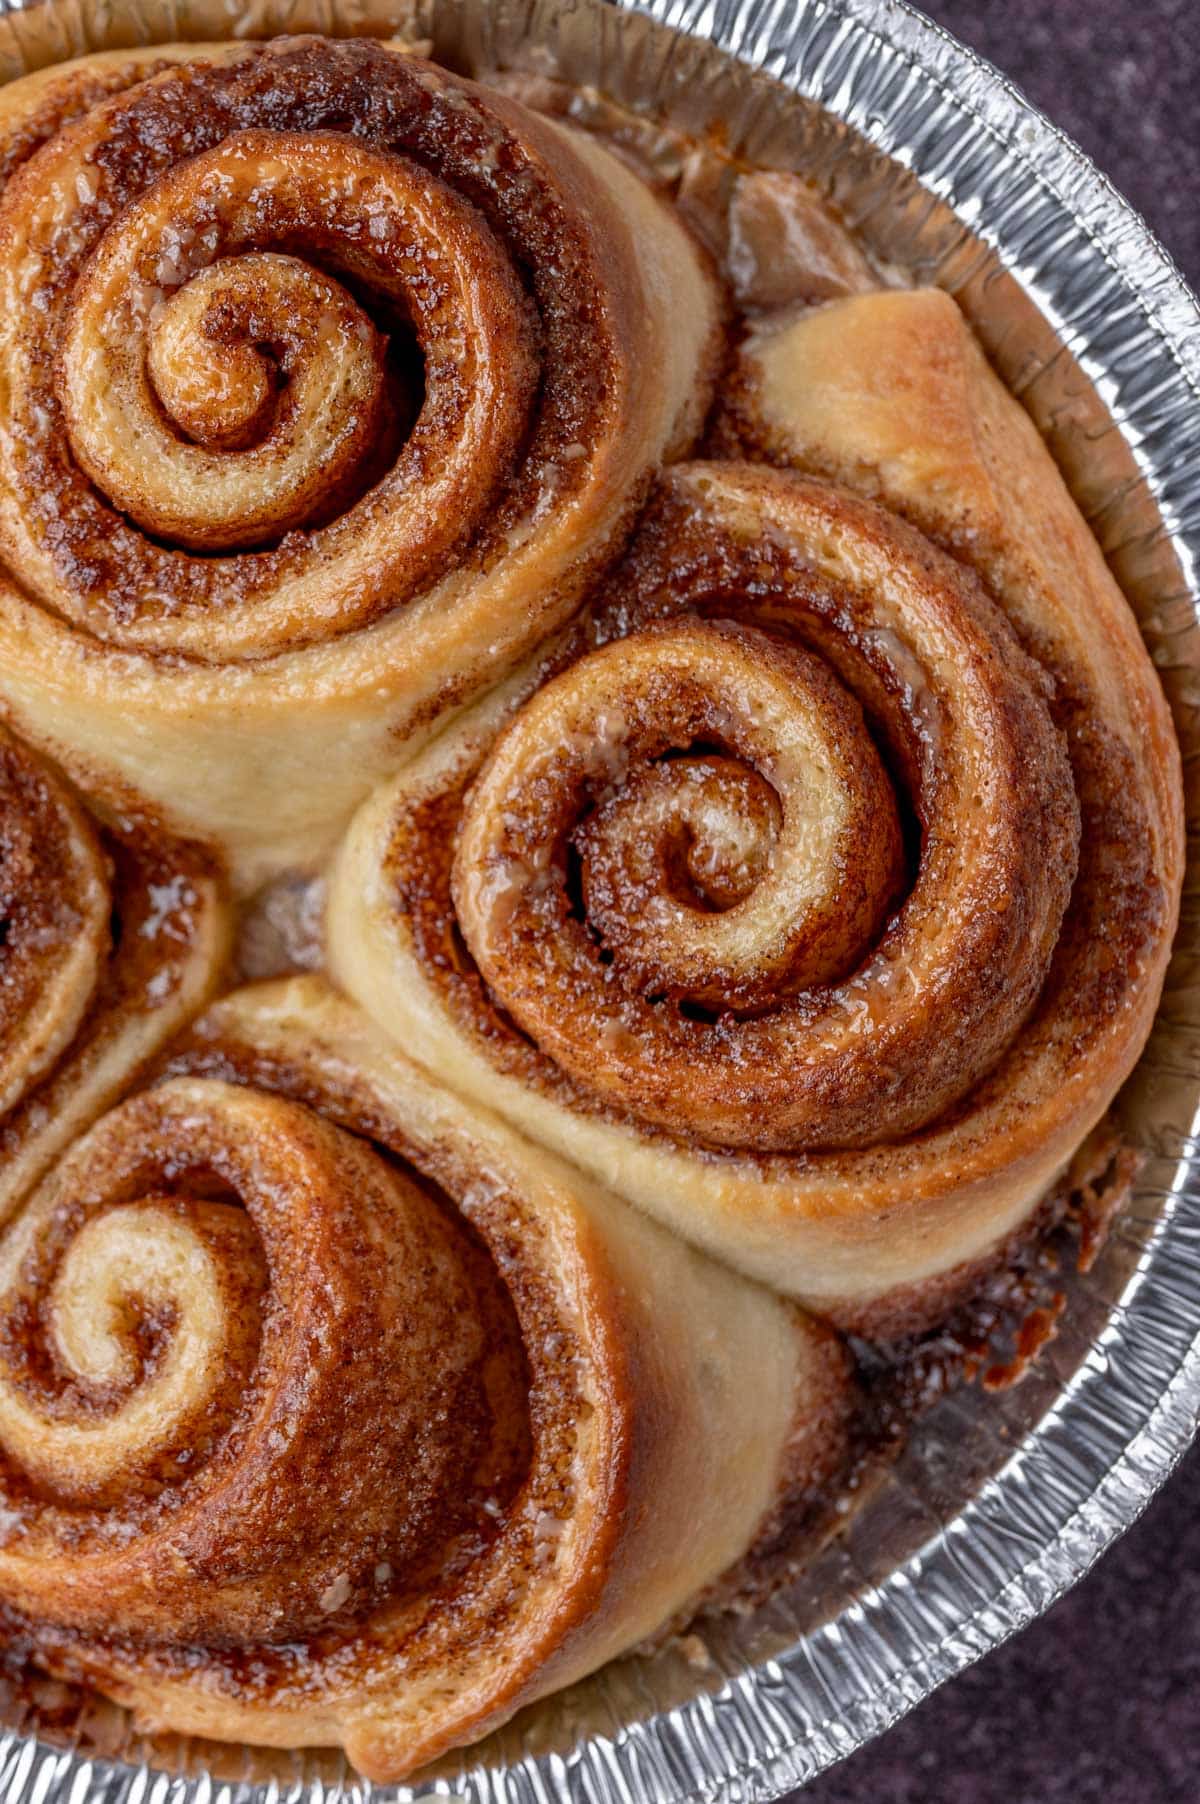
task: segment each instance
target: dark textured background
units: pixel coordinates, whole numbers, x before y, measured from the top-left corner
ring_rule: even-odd
[[[938,1693],[884,1736],[804,1790],[801,1804],[1200,1804],[1200,1447],[1196,1448],[1144,1516],[1078,1588],[1030,1629]],[[996,64],[1051,118],[1086,150],[1150,223],[1194,287],[1200,289],[1200,0],[926,0],[925,11]]]

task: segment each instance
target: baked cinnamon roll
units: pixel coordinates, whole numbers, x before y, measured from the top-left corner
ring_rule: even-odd
[[[207,1000],[223,972],[230,928],[215,872],[197,849],[127,827],[100,827],[59,773],[0,728],[0,1221],[5,1220],[62,1148],[116,1098],[139,1071]]]
[[[356,804],[438,720],[505,675],[573,613],[589,580],[617,553],[659,464],[686,449],[705,414],[718,343],[716,290],[700,252],[663,202],[599,144],[423,61],[376,43],[309,39],[96,57],[7,89],[0,119],[0,153],[11,174],[0,202],[0,264],[6,281],[0,363],[6,429],[0,444],[0,650],[6,715],[92,793],[145,804],[173,828],[219,846],[244,890],[283,869],[320,863]]]
[[[601,96],[519,72],[480,86],[388,44],[315,38],[109,51],[0,91],[0,715],[0,1039],[0,1629],[9,1652],[126,1705],[142,1728],[280,1748],[336,1744],[368,1779],[392,1783],[634,1647],[796,1571],[909,1405],[901,1350],[866,1353],[863,1396],[839,1329],[894,1342],[939,1326],[1034,1227],[1046,1193],[1087,1179],[1112,1146],[1088,1141],[1150,1031],[1178,908],[1183,858],[1178,750],[1137,627],[1032,424],[996,379],[948,296],[903,291],[801,175],[758,169]]]
[[[924,532],[844,486],[741,462],[691,464],[666,473],[627,559],[596,601],[594,647],[499,722],[496,709],[460,724],[362,810],[339,857],[329,910],[329,955],[338,979],[439,1077],[484,1101],[694,1242],[847,1328],[889,1339],[939,1321],[1020,1231],[1127,1076],[1150,1030],[1177,915],[1182,868],[1181,777],[1166,705],[1134,622],[1032,425],[989,370],[947,296],[880,294],[840,301],[749,341],[719,439],[818,469],[903,508]]]
[[[0,1244],[0,1591],[11,1629],[51,1671],[87,1680],[133,1709],[140,1724],[282,1747],[341,1743],[361,1773],[392,1781],[652,1634],[809,1513],[845,1465],[852,1394],[839,1342],[785,1302],[699,1255],[574,1171],[430,1082],[321,978],[306,977],[238,992],[205,1015],[159,1082],[108,1113],[62,1158]]]

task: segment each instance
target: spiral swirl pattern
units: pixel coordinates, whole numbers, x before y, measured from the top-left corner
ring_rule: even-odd
[[[840,1329],[887,1342],[946,1324],[1035,1225],[1141,1050],[1157,1002],[1181,890],[1178,749],[1137,629],[1032,424],[992,374],[948,295],[897,290],[798,177],[763,171],[527,71],[482,88],[389,44],[310,38],[113,52],[35,75],[0,92],[0,712],[0,912],[0,1615],[39,1671],[97,1688],[150,1730],[285,1748],[337,1744],[368,1779],[392,1783],[707,1606],[757,1598],[795,1570],[861,1485],[878,1408],[858,1395]]]
[[[851,633],[840,636],[836,667],[873,702],[881,734],[917,781],[913,800],[922,831],[922,866],[900,910],[901,838],[896,803],[863,719],[845,688],[809,655],[746,628],[695,622],[634,635],[600,649],[542,691],[508,728],[474,784],[463,814],[453,878],[458,924],[491,992],[559,1066],[643,1119],[723,1145],[773,1150],[872,1143],[924,1125],[969,1090],[1013,1037],[1043,982],[1074,877],[1078,824],[1070,773],[1037,680],[999,618],[949,570],[931,571],[921,551],[872,517],[870,510],[816,488],[736,468],[681,471],[634,557],[633,606],[669,592],[686,608],[761,585],[778,613],[819,643],[845,598],[730,519],[722,501],[772,511],[798,546],[854,537],[865,592]],[[657,810],[689,788],[695,747],[710,747],[774,796],[780,827],[755,836],[748,851],[762,875],[733,903],[671,893],[670,837],[687,835],[692,865],[727,856],[709,806],[700,827],[673,812],[658,839],[643,794],[652,784]],[[581,858],[583,914],[572,913],[569,848]],[[713,1020],[669,1005],[699,1003]],[[668,956],[655,953],[661,914]],[[719,497],[705,518],[705,484]],[[616,792],[596,805],[598,784]]]
[[[1067,695],[974,577],[893,514],[824,481],[737,462],[681,465],[665,476],[625,562],[596,600],[593,649],[543,685],[499,727],[483,713],[363,810],[338,863],[329,913],[331,961],[342,982],[451,1083],[462,1084],[675,1228],[846,1326],[886,1337],[940,1320],[1042,1198],[1137,1056],[1159,990],[1177,896],[1172,817],[1135,769],[1141,751],[1115,686],[1102,725]],[[1121,679],[1135,709],[1157,692],[1133,632]]]
[[[341,1740],[363,1772],[392,1780],[649,1634],[742,1559],[756,1568],[785,1525],[797,1526],[846,1462],[851,1393],[841,1346],[782,1302],[694,1254],[618,1202],[435,1089],[319,978],[240,991],[201,1019],[160,1083],[107,1113],[51,1172],[0,1246],[0,1598],[49,1668],[87,1677],[151,1721],[202,1734],[292,1746]],[[739,1395],[747,1359],[758,1374],[753,1407]],[[722,1319],[723,1348],[711,1347],[705,1323]]]
[[[72,277],[55,387],[73,457],[98,494],[77,477],[57,501],[68,579],[57,586],[58,605],[81,625],[130,647],[181,649],[211,660],[266,652],[354,627],[410,598],[437,576],[450,549],[488,518],[526,432],[538,374],[535,317],[510,258],[475,208],[421,166],[331,133],[303,129],[230,132],[213,148],[164,173],[126,209]],[[387,374],[382,336],[345,288],[299,259],[300,252],[332,262],[410,323],[421,365],[424,400],[398,458],[358,507],[337,508],[386,433]],[[160,538],[205,552],[268,544],[332,511],[336,517],[324,530],[237,564],[215,563],[161,547]],[[24,520],[33,512],[41,468],[36,458],[16,472]],[[28,405],[48,407],[50,394],[32,380]],[[43,229],[61,230],[57,209]]]
[[[93,68],[86,58],[49,92],[33,77],[24,116],[9,99],[12,173],[0,204],[0,271],[6,284],[0,363],[9,428],[0,447],[0,556],[17,581],[0,592],[0,633],[13,657],[6,699],[27,738],[48,743],[90,790],[134,789],[176,825],[221,843],[250,882],[318,855],[374,778],[396,767],[404,739],[508,669],[575,610],[587,580],[616,550],[656,465],[685,445],[704,415],[717,309],[699,254],[667,210],[608,153],[504,99],[382,45],[300,39],[259,48],[202,46],[183,64]],[[77,724],[56,707],[63,671],[90,699]]]
[[[572,1053],[567,1033],[556,1042],[556,1057],[583,1068],[596,1024],[614,1049],[613,1071],[623,1068],[624,1020],[603,1007],[613,992],[668,996],[742,1013],[845,973],[881,924],[901,876],[901,833],[884,772],[853,705],[813,659],[755,635],[689,625],[630,640],[596,653],[531,701],[478,780],[458,840],[454,879],[457,913],[472,952],[492,987],[509,992],[527,1029],[542,1042],[559,1033],[570,994],[589,1020]],[[569,849],[579,858],[583,918],[575,919],[568,887]],[[519,811],[520,796],[538,795],[537,815]],[[580,992],[581,972],[591,970],[591,995]]]
[[[422,1191],[358,1140],[286,1101],[208,1082],[178,1080],[109,1114],[60,1166],[5,1245],[5,1367],[0,1384],[0,1444],[25,1479],[65,1511],[39,1510],[34,1531],[5,1561],[9,1599],[44,1622],[160,1643],[285,1641],[358,1609],[383,1589],[380,1571],[410,1581],[428,1557],[433,1534],[452,1535],[455,1504],[468,1517],[490,1407],[482,1377],[482,1313],[448,1223]]]

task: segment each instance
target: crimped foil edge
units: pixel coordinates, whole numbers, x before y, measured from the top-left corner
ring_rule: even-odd
[[[1151,1158],[1097,1274],[1074,1285],[1066,1330],[1025,1384],[980,1413],[969,1394],[950,1399],[891,1480],[882,1532],[874,1505],[791,1595],[716,1643],[713,1672],[663,1678],[656,1662],[628,1662],[549,1705],[418,1786],[389,1788],[385,1795],[550,1804],[774,1798],[841,1758],[1052,1603],[1137,1515],[1187,1446],[1200,1413],[1200,999],[1189,959],[1200,946],[1200,914],[1186,897],[1180,949],[1156,1033],[1126,1101],[1129,1123]],[[586,0],[555,8],[536,0],[488,9],[484,0],[415,0],[403,22],[495,50],[529,30],[575,57],[594,52],[595,76],[627,75],[619,37],[638,15],[726,51],[844,119],[870,146],[895,157],[964,220],[970,233],[944,253],[975,322],[986,330],[997,271],[975,248],[990,249],[1051,326],[1067,357],[1024,367],[1015,381],[1045,431],[1078,437],[1082,418],[1106,445],[1080,374],[1097,390],[1130,467],[1106,493],[1077,492],[1121,576],[1132,590],[1177,711],[1189,775],[1200,751],[1200,638],[1194,593],[1200,560],[1200,310],[1151,234],[1088,161],[990,67],[896,0],[644,0],[625,23]],[[202,1766],[180,1775],[51,1749],[13,1730],[0,1739],[0,1803],[238,1804],[368,1797],[373,1788],[328,1762],[320,1774],[300,1755],[293,1778],[220,1780]],[[694,48],[640,43],[632,86],[672,85],[671,61],[691,67]],[[981,1469],[974,1495],[963,1449]],[[97,0],[95,37],[112,15]],[[988,345],[1002,365],[1012,345]]]

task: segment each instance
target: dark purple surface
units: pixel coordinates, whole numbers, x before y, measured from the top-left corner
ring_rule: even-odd
[[[1142,1518],[1081,1585],[1030,1629],[940,1691],[883,1737],[804,1790],[801,1804],[1200,1804],[1200,1446]],[[925,11],[1003,70],[1051,118],[1081,145],[1147,219],[1194,287],[1200,287],[1200,0],[927,0]]]

